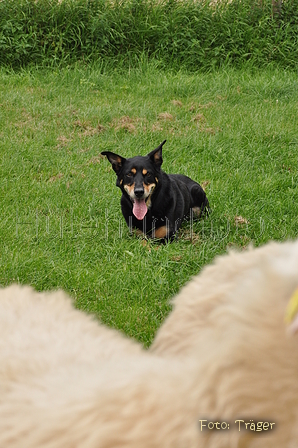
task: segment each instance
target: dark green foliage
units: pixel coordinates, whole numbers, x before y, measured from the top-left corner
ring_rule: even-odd
[[[56,0],[1,0],[0,5],[0,64],[15,67],[25,66],[29,64],[65,64],[80,60],[88,61],[102,58],[122,61],[128,65],[144,54],[149,58],[156,57],[162,65],[176,68],[182,66],[190,70],[205,69],[227,65],[240,66],[247,62],[257,66],[277,65],[295,68],[298,60],[298,0],[284,0],[281,9],[273,8],[271,0],[235,0],[231,3],[219,2],[217,6],[211,6],[205,2],[186,0],[170,0],[158,2],[150,0],[107,1],[103,0],[64,0],[60,3]]]

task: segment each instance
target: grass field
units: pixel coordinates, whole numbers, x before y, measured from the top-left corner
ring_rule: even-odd
[[[215,257],[230,248],[245,248],[251,243],[259,245],[271,239],[296,238],[298,229],[298,192],[297,188],[298,142],[298,83],[296,73],[283,70],[252,72],[229,69],[209,74],[192,74],[161,71],[153,64],[140,63],[139,67],[128,71],[100,66],[86,67],[82,65],[62,70],[26,70],[16,73],[4,69],[0,70],[0,102],[1,218],[0,227],[1,255],[0,284],[5,285],[15,282],[30,284],[39,290],[63,288],[75,299],[77,307],[96,314],[107,324],[120,329],[148,346],[160,324],[170,310],[169,299],[194,275]],[[176,242],[163,246],[130,236],[120,210],[120,190],[115,187],[116,177],[108,161],[100,156],[100,151],[109,150],[128,157],[149,152],[165,138],[167,142],[163,149],[165,172],[182,172],[204,185],[212,210],[210,218],[194,223],[192,228],[185,222]]]

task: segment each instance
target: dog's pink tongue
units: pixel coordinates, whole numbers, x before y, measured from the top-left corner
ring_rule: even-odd
[[[147,207],[144,199],[139,200],[137,199],[136,199],[133,205],[133,213],[135,217],[139,220],[143,220],[147,212]]]

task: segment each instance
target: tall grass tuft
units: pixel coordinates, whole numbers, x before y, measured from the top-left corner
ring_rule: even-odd
[[[240,66],[248,62],[258,67],[272,65],[293,68],[297,66],[298,56],[298,0],[285,0],[278,8],[273,0],[234,0],[230,3],[225,0],[213,4],[205,1],[183,0],[110,0],[1,0],[0,5],[0,64],[15,67],[25,66],[29,64],[68,64],[78,60],[88,61],[104,58],[130,63],[144,53],[149,59],[155,57],[162,65],[174,68],[182,66],[190,70],[208,69],[225,65]]]

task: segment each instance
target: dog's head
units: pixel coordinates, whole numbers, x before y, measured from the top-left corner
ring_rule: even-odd
[[[114,153],[107,151],[102,152],[101,154],[106,156],[111,164],[113,169],[117,175],[117,180],[116,184],[129,198],[133,204],[133,213],[138,220],[142,220],[151,206],[151,197],[154,191],[158,186],[160,170],[162,163],[162,147],[166,141],[165,140],[155,149],[145,156],[138,156],[126,159]]]

